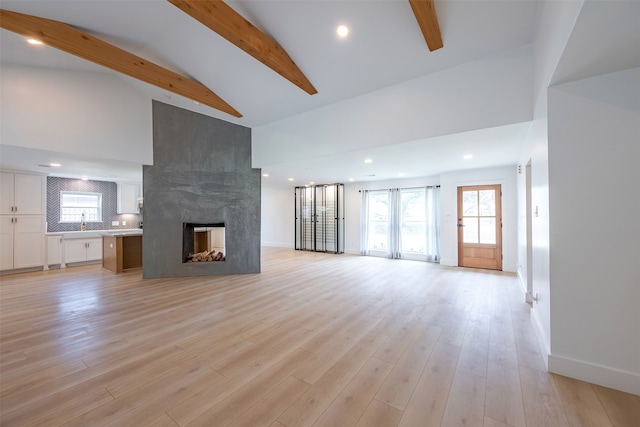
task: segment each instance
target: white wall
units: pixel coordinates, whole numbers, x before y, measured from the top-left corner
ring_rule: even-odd
[[[2,66],[0,107],[2,111],[2,122],[0,137],[2,144],[67,153],[81,153],[86,156],[118,160],[143,164],[153,164],[151,100],[130,88],[123,80],[109,74],[99,73],[75,72],[47,69]]]
[[[640,68],[629,70],[552,87],[549,91],[549,174],[550,216],[551,338],[550,371],[634,393],[640,394],[640,272],[640,222],[636,219],[640,208],[640,87]]]
[[[345,184],[345,252],[356,254],[360,252],[360,226],[361,190],[369,190],[393,188],[407,188],[421,186],[441,185],[441,244],[442,256],[441,265],[457,265],[457,226],[456,217],[457,195],[457,186],[468,185],[501,184],[503,192],[503,271],[515,272],[517,264],[517,204],[516,165],[502,167],[453,172],[437,176],[409,179]],[[263,186],[262,193],[262,245],[269,246],[294,247],[294,189]],[[452,212],[453,216],[447,217],[446,212]]]
[[[294,187],[287,188],[277,187],[270,187],[263,184],[261,194],[261,245],[266,246],[285,247],[294,249],[295,243],[294,225],[295,219],[294,205],[295,199]]]

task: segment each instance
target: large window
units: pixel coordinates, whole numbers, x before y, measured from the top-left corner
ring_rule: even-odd
[[[425,203],[425,188],[417,189],[401,189],[401,249],[402,253],[409,253],[426,254],[426,226]]]
[[[369,192],[368,227],[368,249],[375,251],[387,251],[388,247],[388,240],[389,224],[388,220],[389,210],[389,196],[387,190],[383,191],[373,191]]]
[[[361,254],[366,255],[385,255],[390,258],[404,258],[425,260],[438,262],[440,258],[439,199],[439,187],[412,188],[369,191],[363,190],[361,221]]]
[[[76,192],[62,191],[60,194],[60,222],[65,223],[71,222],[78,223],[81,221],[83,212],[85,222],[102,222],[102,193]]]

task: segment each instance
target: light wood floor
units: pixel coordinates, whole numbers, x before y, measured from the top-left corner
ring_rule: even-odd
[[[332,426],[525,426],[640,426],[640,397],[547,373],[529,320],[529,308],[513,274],[444,267],[435,264],[345,255],[329,255],[270,248],[263,250],[262,274],[180,279],[142,280],[140,270],[116,276],[95,266],[81,267],[1,277],[0,422],[2,426],[76,425],[81,426]]]

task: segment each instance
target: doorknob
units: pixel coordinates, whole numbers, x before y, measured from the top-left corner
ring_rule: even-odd
[[[466,225],[462,224],[458,224],[458,227],[463,227]]]

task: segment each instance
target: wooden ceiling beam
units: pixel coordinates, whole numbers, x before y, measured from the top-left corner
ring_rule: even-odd
[[[232,43],[308,93],[312,95],[318,92],[311,83],[285,51],[278,43],[265,34],[221,0],[167,0],[171,3],[227,40]]]
[[[0,27],[27,37],[36,39],[48,45],[129,76],[224,112],[238,118],[243,116],[203,84],[193,80],[155,64],[64,23],[57,21],[0,9]]]
[[[434,3],[434,0],[409,0],[411,7],[421,29],[423,35],[430,51],[434,51],[443,47],[443,43],[440,30]]]

